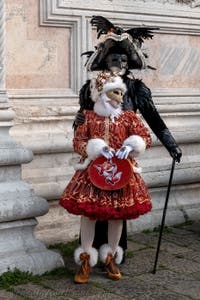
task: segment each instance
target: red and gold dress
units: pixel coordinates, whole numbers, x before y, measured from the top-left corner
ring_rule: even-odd
[[[60,199],[60,205],[64,207],[68,212],[77,215],[84,215],[92,219],[101,220],[134,219],[151,210],[152,206],[148,189],[139,173],[133,173],[129,183],[124,187],[118,190],[112,191],[108,191],[102,190],[96,187],[91,183],[87,167],[86,169],[76,171],[74,175],[66,187]],[[140,135],[145,141],[148,148],[151,143],[151,138],[148,131],[133,111],[124,111],[117,117],[115,117],[114,123],[110,118],[99,116],[93,111],[85,111],[85,123],[77,128],[73,142],[74,150],[82,156],[82,159],[86,158],[86,146],[89,140],[93,138],[102,138],[111,147],[116,151],[122,146],[125,139],[132,135]],[[131,161],[134,166],[138,166],[136,162],[133,158]]]

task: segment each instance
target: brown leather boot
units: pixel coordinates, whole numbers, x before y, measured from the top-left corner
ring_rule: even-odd
[[[87,283],[89,278],[90,270],[90,265],[89,263],[90,255],[85,252],[80,254],[80,260],[82,263],[81,267],[74,277],[74,282],[77,283]]]
[[[105,269],[107,272],[107,274],[108,278],[109,278],[113,280],[118,280],[122,277],[120,271],[115,262],[115,258],[110,252],[107,256],[105,263]]]
[[[81,247],[80,247],[76,249],[74,255],[75,261],[80,267],[79,271],[78,271],[74,277],[74,282],[77,283],[87,283],[89,279],[89,275],[92,267],[97,263],[98,255],[98,253],[96,249],[95,248],[91,248],[87,251],[89,252],[84,252],[83,248]]]
[[[115,280],[119,280],[122,276],[118,267],[117,264],[120,264],[122,260],[123,255],[123,251],[121,247],[118,246],[117,249],[116,254],[113,256],[111,247],[107,244],[105,244],[100,247],[100,252],[99,250],[100,256],[100,260],[104,263],[105,269],[107,273],[108,278]]]

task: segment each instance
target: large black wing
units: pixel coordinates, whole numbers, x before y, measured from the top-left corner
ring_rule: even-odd
[[[150,38],[151,40],[154,34],[153,30],[159,30],[159,28],[155,27],[134,27],[136,28],[131,28],[125,31],[127,32],[127,33],[131,35],[133,39],[138,39],[142,44],[144,40],[144,39],[148,39]]]
[[[157,110],[153,102],[150,89],[140,80],[135,79],[135,91],[137,99],[137,106],[141,114],[152,130],[157,137],[165,147],[173,158],[179,163],[182,155],[181,149],[178,146],[176,142],[176,141],[164,122]]]
[[[107,34],[111,29],[115,30],[115,26],[107,19],[105,17],[99,16],[93,16],[91,20],[91,23],[92,25],[97,27],[97,38],[98,38],[103,34]]]

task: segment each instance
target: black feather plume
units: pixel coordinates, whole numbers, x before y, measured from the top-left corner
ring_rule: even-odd
[[[142,44],[144,40],[142,39],[148,39],[150,38],[151,40],[154,34],[152,30],[157,30],[160,28],[154,27],[134,27],[136,28],[131,28],[125,31],[127,32],[127,33],[131,35],[133,39],[138,39]]]
[[[105,18],[101,16],[93,16],[91,20],[91,23],[92,25],[97,27],[97,38],[99,38],[102,34],[106,34],[111,30],[115,30],[115,26],[108,20]]]

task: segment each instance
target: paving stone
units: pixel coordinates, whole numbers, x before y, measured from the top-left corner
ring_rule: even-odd
[[[29,283],[27,284],[21,285],[13,287],[13,291],[18,295],[29,298],[29,299],[38,300],[47,300],[45,299],[52,300],[71,300],[72,298],[65,294],[62,294],[62,291],[56,291],[52,290],[53,286],[52,284],[51,288],[45,288],[35,284]]]
[[[191,236],[191,232],[186,228],[180,228],[174,227],[170,227],[170,231],[174,234],[178,235],[179,236]]]
[[[89,296],[79,298],[79,300],[120,300],[125,299],[129,300],[129,298],[122,296],[118,296],[115,294],[107,293],[103,292],[100,294]]]
[[[200,282],[200,271],[198,272],[196,272],[192,274],[192,275],[195,280],[199,280]]]
[[[161,253],[159,260],[158,266],[161,265],[161,266],[174,271],[181,273],[189,274],[193,273],[198,272],[200,271],[200,264],[194,261],[187,259],[179,257],[173,257],[172,255],[164,253]]]
[[[4,290],[0,290],[0,300],[19,300],[23,299],[19,296],[10,292],[8,292]]]
[[[146,248],[146,245],[138,243],[137,243],[133,241],[128,240],[127,245],[127,251],[133,251],[135,252],[140,250]]]
[[[184,228],[189,231],[191,231],[199,235],[200,235],[200,221],[196,221],[196,222],[191,223],[193,224],[187,225],[183,225],[183,229]]]
[[[151,272],[153,268],[153,264],[155,256],[155,250],[148,250],[150,249],[146,250],[135,253],[133,257],[129,258],[126,259],[126,263],[125,264],[120,266],[120,268],[123,274],[127,275],[132,277],[132,276],[145,273]]]
[[[151,233],[148,234],[144,233],[134,233],[134,234],[130,236],[131,240],[138,243],[145,245],[152,246],[150,247],[155,247],[157,245],[158,235],[159,234]]]
[[[200,263],[200,250],[199,252],[193,251],[194,252],[189,252],[185,254],[187,255],[184,255],[184,258],[192,260],[197,262]]]
[[[156,291],[146,295],[145,294],[141,296],[137,296],[136,300],[190,300],[192,299],[182,295],[180,295],[176,293],[171,292],[171,291],[158,290]]]
[[[182,292],[177,288],[177,290],[171,290],[171,286],[162,285],[158,286],[156,282],[150,283],[141,281],[135,278],[131,279],[125,279],[120,281],[116,283],[117,282],[111,282],[107,284],[106,289],[107,287],[111,293],[118,295],[128,297],[129,300],[151,300],[161,300],[165,299],[170,300],[189,300],[190,292],[186,293]],[[197,287],[197,291],[199,291],[199,287]],[[195,298],[193,299],[197,299],[199,298]]]
[[[161,243],[160,251],[161,250],[166,251],[172,254],[177,255],[181,255],[185,256],[185,254],[187,255],[191,254],[191,256],[194,250],[187,247],[180,246],[171,242],[169,242],[163,239]]]
[[[62,279],[54,281],[55,280],[46,280],[41,283],[48,288],[50,288],[52,287],[55,292],[60,293],[63,295],[68,295],[68,296],[73,298],[76,297],[86,297],[95,295],[103,293],[101,292],[103,291],[99,288],[97,288],[91,284],[90,283],[86,284],[75,284],[72,279],[67,279]]]
[[[136,299],[134,298],[138,295],[144,294],[144,290],[142,289],[137,288],[137,283],[132,279],[123,277],[120,281],[117,281],[107,280],[107,284],[104,286],[105,290],[116,295],[123,297],[129,297],[129,299]]]
[[[115,294],[119,296],[127,297],[130,300],[138,299],[140,296],[140,299],[144,299],[144,296],[150,298],[148,299],[152,299],[151,296],[152,293],[158,293],[162,294],[162,288],[157,286],[154,284],[148,284],[134,278],[123,278],[119,281],[107,281],[107,283],[105,287],[105,289],[111,293]]]
[[[191,281],[187,280],[189,281],[174,281],[174,283],[168,284],[165,286],[172,291],[173,291],[182,295],[192,297],[192,299],[200,299],[200,285],[199,281]]]
[[[200,243],[198,233],[192,231],[188,228],[172,228],[173,231],[164,233],[159,256],[156,274],[152,274],[158,239],[158,233],[141,233],[133,234],[128,242],[128,249],[129,253],[124,264],[119,266],[123,276],[121,280],[117,281],[113,281],[107,278],[106,274],[101,265],[99,264],[92,270],[88,284],[78,285],[74,283],[72,278],[64,278],[52,280],[43,279],[39,284],[30,283],[13,287],[13,294],[6,291],[0,291],[0,300],[24,300],[25,298],[33,300],[92,300],[176,300],[200,300]],[[73,257],[65,257],[66,267],[70,272],[73,275],[77,269]]]
[[[193,274],[187,274],[174,272],[170,270],[156,270],[158,271],[154,274],[150,273],[147,274],[147,273],[134,277],[138,280],[144,281],[144,282],[152,284],[156,283],[156,285],[165,286],[168,284],[172,283],[175,281],[180,281],[178,280],[185,281],[192,280],[194,279]]]
[[[174,243],[181,246],[186,247],[188,247],[195,250],[196,249],[197,251],[200,247],[200,242],[197,238],[197,235],[193,234],[183,235],[173,234],[173,233],[171,234],[167,234],[167,235],[163,237],[163,239]]]

